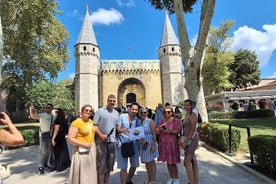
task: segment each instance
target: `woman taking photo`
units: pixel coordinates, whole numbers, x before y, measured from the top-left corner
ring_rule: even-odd
[[[197,119],[197,115],[193,112],[192,105],[192,101],[188,99],[184,101],[184,109],[185,109],[187,113],[182,125],[181,148],[182,147],[185,151],[185,153],[184,164],[189,181],[189,184],[197,184],[198,182],[198,166],[195,154],[195,150],[197,149],[198,145],[198,135],[196,129]]]
[[[102,139],[106,139],[108,137],[100,133],[97,126],[94,126],[93,121],[89,118],[93,111],[91,105],[84,105],[81,109],[81,117],[73,121],[69,129],[68,138],[69,142],[74,145],[71,165],[69,179],[69,184],[84,184],[97,183],[96,157],[96,147],[94,139],[96,132]]]
[[[158,161],[168,162],[167,163],[167,167],[170,177],[168,181],[167,180],[167,184],[177,184],[181,183],[178,177],[178,172],[177,163],[180,163],[180,152],[177,135],[180,133],[181,127],[180,121],[178,118],[174,118],[173,115],[173,109],[169,106],[165,106],[164,111],[163,109],[164,119],[159,124],[157,128],[157,132],[160,134],[159,141],[159,154]]]
[[[145,164],[148,176],[148,181],[145,182],[145,184],[155,184],[156,168],[155,158],[158,157],[158,150],[156,140],[156,129],[155,124],[153,120],[147,117],[148,113],[147,109],[145,108],[140,108],[139,112],[139,116],[141,120],[144,131],[145,136],[143,139],[139,139],[140,147],[140,152],[141,162]]]

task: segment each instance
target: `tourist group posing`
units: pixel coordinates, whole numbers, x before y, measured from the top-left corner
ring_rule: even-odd
[[[67,132],[65,124],[64,113],[62,109],[58,109],[57,116],[53,117],[50,112],[54,108],[50,103],[46,107],[46,112],[39,114],[35,114],[30,106],[30,114],[31,118],[40,120],[40,149],[38,169],[39,173],[43,175],[45,167],[52,168],[58,171],[65,170],[70,165],[69,184],[108,184],[110,175],[113,169],[116,158],[118,170],[120,168],[120,184],[133,184],[132,179],[141,162],[146,166],[147,176],[144,183],[149,184],[155,184],[156,178],[156,160],[161,161],[166,163],[169,176],[166,184],[180,184],[177,164],[180,163],[180,150],[184,148],[185,152],[184,164],[188,178],[190,184],[194,184],[198,183],[198,167],[195,152],[198,146],[197,121],[198,111],[196,111],[191,100],[184,100],[184,108],[186,112],[185,119],[181,120],[181,114],[179,117],[179,110],[174,117],[173,109],[168,103],[163,107],[160,103],[153,119],[148,116],[148,109],[142,107],[137,103],[132,103],[126,113],[120,113],[115,109],[116,99],[115,95],[109,95],[107,99],[107,104],[96,111],[95,114],[91,105],[85,105],[81,107],[80,117],[72,122],[68,131],[68,140],[73,146],[73,151],[71,159],[69,157],[65,136]],[[44,134],[49,131],[51,124],[54,125],[53,135],[48,140]]]

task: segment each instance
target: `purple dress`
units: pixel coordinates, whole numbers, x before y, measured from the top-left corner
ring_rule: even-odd
[[[197,129],[192,139],[192,141],[190,145],[187,145],[187,147],[185,151],[185,157],[188,154],[194,155],[195,151],[198,147],[198,136]],[[184,130],[183,132],[184,136],[187,136],[191,130],[191,121],[186,117],[183,122],[182,125],[182,129]]]
[[[161,161],[166,162],[169,164],[175,164],[180,163],[180,148],[179,148],[177,135],[172,135],[168,134],[160,133],[158,149],[159,149],[159,154],[158,161]],[[179,133],[181,129],[181,124],[179,119],[175,118],[174,118],[172,122],[165,122],[165,119],[160,122],[158,126],[159,130],[160,128],[160,127],[164,125],[165,126],[167,130],[177,130]]]

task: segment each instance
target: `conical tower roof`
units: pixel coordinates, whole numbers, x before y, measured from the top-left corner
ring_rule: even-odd
[[[179,45],[179,43],[176,36],[173,28],[171,23],[167,12],[166,11],[165,23],[164,23],[162,39],[161,42],[160,47],[167,45]]]
[[[95,45],[97,45],[97,43],[93,29],[90,19],[89,14],[88,7],[87,5],[86,12],[86,13],[82,27],[78,38],[77,44],[83,43],[87,44],[87,43]]]

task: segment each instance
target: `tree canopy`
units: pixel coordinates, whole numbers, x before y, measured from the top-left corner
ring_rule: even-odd
[[[69,34],[65,28],[56,17],[58,15],[62,13],[58,8],[58,2],[54,0],[0,0],[0,14],[2,19],[3,35],[3,57],[4,59],[2,71],[2,81],[1,88],[9,90],[9,96],[8,101],[11,111],[19,110],[23,110],[26,101],[26,96],[25,92],[27,87],[31,86],[36,82],[43,80],[53,81],[57,76],[59,71],[65,69],[65,63],[68,62],[69,56],[68,48]]]
[[[164,9],[168,10],[170,13],[171,14],[175,13],[174,2],[174,0],[146,0],[149,1],[154,8],[157,9],[161,10]],[[181,0],[184,2],[182,3],[184,12],[192,12],[193,10],[193,5],[199,0]]]
[[[24,86],[38,80],[45,79],[49,80],[55,78],[60,70],[64,69],[69,57],[67,48],[69,35],[64,26],[59,22],[55,16],[61,13],[57,8],[59,4],[54,0],[1,0],[0,3],[2,19],[4,40],[4,49],[3,53],[4,57],[4,62],[2,74],[3,76],[3,85],[8,87],[16,84],[19,85]]]
[[[213,92],[217,93],[231,88],[232,86],[228,79],[231,73],[230,74],[229,68],[228,66],[233,62],[234,58],[233,53],[229,52],[225,52],[213,53],[208,51],[210,49],[207,49],[207,51],[204,61],[202,74],[203,76],[203,83],[205,87],[206,88],[207,88],[209,92]]]
[[[66,80],[59,81],[61,82],[55,84],[47,81],[45,80],[39,81],[35,83],[32,85],[28,85],[25,90],[26,98],[26,105],[28,106],[32,104],[33,105],[38,108],[43,107],[48,103],[52,103],[55,107],[59,107],[65,109],[65,110],[69,110],[73,109],[73,95],[72,90],[73,80],[66,79]]]
[[[234,61],[229,67],[231,74],[229,78],[230,82],[234,85],[234,90],[239,89],[245,88],[245,89],[253,85],[257,85],[260,81],[260,75],[261,73],[259,67],[259,62],[257,59],[257,55],[253,52],[245,49],[240,49],[235,53],[234,57]]]
[[[201,73],[202,63],[204,56],[204,52],[206,48],[206,43],[207,37],[209,30],[215,7],[216,0],[201,0],[201,12],[199,28],[197,40],[195,46],[192,46],[189,39],[186,25],[184,17],[185,13],[193,11],[192,6],[199,0],[148,0],[154,8],[158,9],[162,9],[166,8],[171,13],[175,13],[177,22],[178,34],[180,41],[181,53],[183,61],[185,73],[185,87],[188,94],[188,98],[196,101],[198,105],[203,121],[208,121],[208,119],[205,100],[203,90]]]
[[[219,92],[224,91],[231,88],[232,86],[228,79],[230,75],[229,66],[234,60],[234,54],[230,52],[224,52],[231,44],[231,40],[228,34],[230,30],[234,24],[234,21],[228,20],[226,21],[222,21],[219,28],[212,27],[210,28],[207,45],[208,45],[205,56],[204,61],[202,72],[203,78],[203,83],[206,90],[207,88],[209,92]]]

